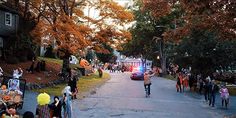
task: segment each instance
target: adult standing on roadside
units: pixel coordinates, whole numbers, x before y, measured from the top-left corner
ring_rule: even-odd
[[[55,96],[54,98],[54,102],[51,104],[50,105],[51,110],[53,110],[53,112],[52,117],[55,118],[62,118],[61,113],[62,106],[61,101],[60,101],[58,96]]]
[[[205,100],[207,103],[209,99],[210,100],[209,90],[210,88],[209,89],[210,81],[209,79],[206,79],[204,83],[204,94]]]
[[[182,90],[182,86],[181,88],[182,84],[182,76],[181,72],[179,72],[177,78],[177,85],[176,83],[177,92],[180,92],[181,94]]]
[[[214,107],[215,103],[215,100],[216,94],[218,91],[218,86],[216,85],[215,80],[212,80],[209,86],[209,91],[210,95],[209,106],[210,106]]]
[[[62,118],[72,118],[72,101],[71,97],[72,95],[70,86],[66,86],[62,92],[63,96],[63,104],[62,102],[63,108],[63,114],[61,115],[65,116]]]

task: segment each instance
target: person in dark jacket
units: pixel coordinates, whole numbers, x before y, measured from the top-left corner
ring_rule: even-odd
[[[210,106],[214,107],[215,103],[216,92],[217,94],[219,89],[215,82],[215,80],[212,80],[209,86],[209,92],[210,96],[209,105]]]
[[[210,83],[208,79],[207,78],[204,82],[204,87],[203,85],[204,89],[204,94],[205,100],[207,103],[209,99],[210,101],[209,88]]]
[[[50,103],[50,108],[53,112],[52,117],[55,118],[53,117],[58,118],[62,118],[61,113],[62,108],[62,104],[61,101],[60,101],[58,96],[56,96],[54,97],[54,101],[51,105]]]
[[[77,81],[76,76],[73,76],[73,77],[69,79],[68,86],[72,87],[71,88],[72,95],[72,99],[77,99],[76,95],[78,91],[77,88]]]
[[[23,115],[23,118],[34,118],[34,114],[30,111],[26,111]]]

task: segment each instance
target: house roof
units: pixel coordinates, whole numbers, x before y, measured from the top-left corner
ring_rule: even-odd
[[[0,4],[0,10],[2,11],[9,12],[14,14],[18,14],[19,13],[15,10],[6,6],[2,4]]]

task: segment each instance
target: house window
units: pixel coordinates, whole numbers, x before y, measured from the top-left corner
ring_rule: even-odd
[[[12,14],[10,13],[5,13],[5,25],[10,26],[12,26]]]

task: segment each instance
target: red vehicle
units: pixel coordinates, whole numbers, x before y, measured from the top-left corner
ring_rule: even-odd
[[[131,76],[129,77],[133,80],[144,80],[144,74],[141,72],[132,72]]]

